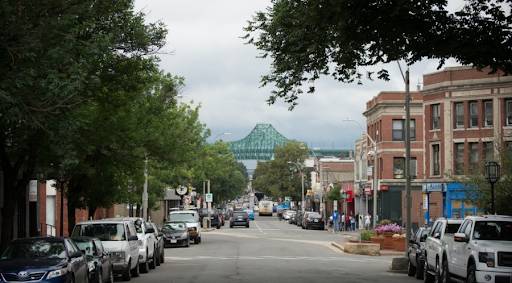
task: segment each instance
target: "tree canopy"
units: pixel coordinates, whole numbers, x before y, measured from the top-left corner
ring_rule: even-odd
[[[276,88],[267,101],[271,105],[280,97],[290,105],[290,111],[295,107],[303,86],[309,84],[308,93],[315,92],[314,82],[324,75],[330,75],[336,80],[347,83],[355,81],[361,83],[364,78],[372,80],[376,75],[378,79],[389,80],[389,75],[385,63],[403,59],[409,65],[426,58],[439,60],[438,68],[442,67],[447,59],[452,58],[464,65],[472,65],[479,69],[489,66],[493,73],[501,69],[506,75],[512,72],[511,16],[509,12],[512,0],[467,0],[464,7],[454,13],[447,11],[447,0],[401,1],[388,1],[372,0],[368,1],[346,0],[323,1],[299,0],[273,0],[271,7],[257,13],[244,29],[248,33],[242,38],[260,50],[262,58],[270,57],[272,61],[270,73],[261,77],[261,85],[275,84]],[[376,66],[381,69],[375,73],[367,70],[367,66]]]

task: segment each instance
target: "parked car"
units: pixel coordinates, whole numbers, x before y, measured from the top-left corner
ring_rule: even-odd
[[[109,252],[105,250],[100,239],[92,237],[81,236],[79,237],[73,237],[73,239],[82,253],[86,255],[88,263],[89,269],[89,283],[103,283],[107,282],[112,283],[114,282],[113,265]]]
[[[155,231],[155,236],[157,240],[157,244],[155,252],[155,260],[156,266],[160,266],[165,260],[165,256],[164,241],[163,232],[158,229],[157,225],[153,222],[149,222],[149,225],[152,225]]]
[[[153,226],[149,225],[143,218],[137,217],[117,217],[115,218],[107,218],[106,220],[110,219],[117,220],[121,219],[124,220],[132,221],[134,224],[137,232],[139,248],[139,256],[140,272],[145,273],[149,272],[149,269],[156,269],[155,253],[157,242],[157,240],[154,234],[155,231]]]
[[[219,212],[219,210],[215,208],[211,208],[210,211],[210,227],[215,227],[218,229],[222,228],[221,227],[221,222]],[[203,218],[208,216],[208,209],[206,208],[202,208],[204,209],[199,210],[200,222],[202,226],[203,224]]]
[[[242,211],[234,211],[230,219],[230,228],[232,228],[235,226],[244,226],[247,228],[249,228],[249,220],[250,222],[249,216],[246,212]]]
[[[169,221],[164,224],[162,230],[164,238],[165,247],[170,247],[181,246],[190,247],[190,235],[189,231],[185,222],[181,221]]]
[[[283,219],[289,221],[292,215],[296,214],[296,211],[292,210],[285,210],[284,214],[283,215]]]
[[[194,243],[197,244],[201,243],[201,228],[199,215],[197,211],[189,210],[185,210],[183,211],[174,211],[169,214],[169,221],[181,221],[185,222],[188,228],[190,235],[191,240],[194,240]]]
[[[325,228],[325,222],[320,214],[316,212],[308,212],[310,213],[306,213],[304,218],[302,221],[302,228],[305,229],[311,229],[309,228],[315,229],[319,229],[324,230]]]
[[[80,250],[76,244],[71,238],[63,237],[32,237],[28,238],[21,238],[15,239],[8,243],[0,258],[0,282],[53,282],[51,283],[66,282],[85,283],[89,282],[88,277],[88,265],[86,256]]]
[[[412,236],[409,242],[407,253],[409,261],[408,268],[408,276],[414,276],[418,279],[423,279],[423,271],[424,263],[423,252],[425,248],[425,243],[429,232],[430,232],[431,227],[419,227],[416,232]]]
[[[101,240],[104,247],[110,254],[113,264],[114,276],[120,275],[124,281],[128,281],[133,277],[139,277],[139,256],[137,231],[133,222],[128,220],[116,219],[111,219],[107,220],[97,220],[83,221],[76,224],[72,233],[72,237],[83,236],[89,236],[98,238]]]
[[[298,214],[298,213],[296,210],[295,213],[290,215],[290,217],[288,221],[289,224],[296,224],[296,218]]]
[[[304,212],[300,211],[298,211],[296,215],[295,222],[295,223],[297,226],[301,226],[302,224],[302,220],[304,216]]]

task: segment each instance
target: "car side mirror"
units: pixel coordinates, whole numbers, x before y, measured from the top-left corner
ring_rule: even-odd
[[[137,241],[138,239],[139,238],[135,235],[132,235],[128,237],[128,241]]]
[[[105,258],[109,258],[110,256],[110,255],[109,251],[103,251],[102,256]]]
[[[70,256],[71,258],[75,258],[84,256],[84,254],[80,251],[75,251],[77,252],[73,252]]]
[[[146,234],[150,233],[154,233],[155,231],[156,230],[152,227],[148,227],[146,231]]]

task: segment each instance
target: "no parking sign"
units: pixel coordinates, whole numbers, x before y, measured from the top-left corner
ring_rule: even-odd
[[[207,193],[205,197],[205,201],[208,202],[213,202],[213,194],[209,193]]]

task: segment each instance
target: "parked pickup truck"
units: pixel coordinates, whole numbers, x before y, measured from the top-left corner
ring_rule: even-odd
[[[484,216],[467,216],[457,232],[451,239],[446,239],[445,244],[445,248],[441,258],[438,275],[437,282],[497,282],[511,282],[512,266],[512,216],[488,215]]]
[[[443,254],[446,247],[446,239],[452,237],[455,232],[457,232],[463,220],[461,219],[457,219],[438,218],[435,221],[426,240],[423,258],[424,258],[423,278],[425,283],[432,283],[439,273],[439,264],[441,263],[440,259]]]

